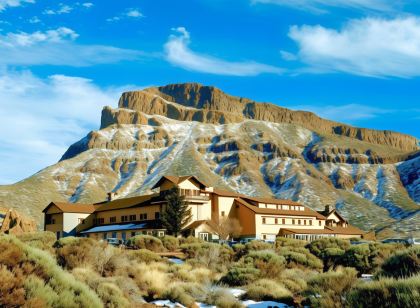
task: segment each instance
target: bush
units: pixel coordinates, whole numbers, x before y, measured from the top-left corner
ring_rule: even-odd
[[[275,281],[267,279],[261,279],[249,284],[246,288],[246,297],[258,301],[278,301],[289,304],[293,304],[293,300],[292,293],[288,290],[281,284]]]
[[[229,269],[229,271],[221,278],[220,282],[224,284],[226,284],[230,286],[242,286],[247,284],[257,279],[260,274],[259,270],[253,267],[239,266],[234,266]]]
[[[382,265],[380,274],[385,276],[397,278],[402,278],[420,274],[420,247],[414,246],[402,251],[398,251],[393,255],[388,258]]]
[[[293,248],[304,247],[307,243],[307,242],[302,240],[294,239],[282,237],[277,237],[276,240],[275,244],[275,248],[284,247],[295,247]]]
[[[402,279],[398,280],[387,278],[376,281],[361,283],[355,286],[347,296],[348,307],[365,307],[367,308],[374,307],[378,308],[383,307],[392,307],[399,308],[405,307],[409,308],[414,307],[419,307],[420,301],[420,276],[417,275],[407,279]]]
[[[178,302],[188,307],[193,307],[195,303],[196,299],[200,298],[200,297],[204,298],[205,291],[202,285],[195,283],[176,282],[170,284],[162,296],[162,297],[170,300],[174,302]]]
[[[206,298],[205,301],[207,304],[222,308],[240,308],[244,306],[232,295],[232,293],[225,289],[221,288],[212,288],[208,293]]]
[[[338,268],[337,271],[331,271],[319,274],[308,281],[308,287],[306,292],[309,300],[310,306],[317,307],[343,307],[345,304],[343,300],[351,288],[357,281],[357,273],[355,269],[351,268]]]
[[[270,278],[274,278],[278,276],[283,269],[285,265],[286,261],[284,257],[278,255],[271,251],[252,251],[244,257],[244,262],[250,266],[257,268],[260,272],[260,277]]]
[[[308,249],[301,247],[280,247],[275,251],[280,255],[284,257],[286,261],[289,268],[296,267],[297,265],[305,267],[309,267],[313,269],[317,269],[318,270],[323,268],[323,264],[321,260],[320,260],[315,256],[310,253]]]
[[[161,239],[162,242],[164,247],[169,251],[175,251],[177,250],[179,246],[179,241],[177,237],[167,235],[162,238]]]
[[[70,270],[77,267],[89,267],[95,270],[102,275],[106,271],[111,271],[113,265],[110,261],[117,252],[118,250],[104,242],[99,242],[90,238],[79,238],[69,237],[61,239],[55,243],[58,264]]]
[[[137,236],[132,237],[127,240],[127,246],[132,247],[136,249],[146,249],[150,250],[154,252],[161,252],[165,250],[161,240],[158,238],[153,236],[147,235],[135,235]]]
[[[24,243],[29,245],[29,246],[53,253],[54,251],[53,246],[56,241],[56,236],[53,232],[45,231],[39,231],[41,232],[26,233],[22,233],[22,234],[17,236],[18,239]]]
[[[360,273],[370,273],[375,267],[373,264],[373,260],[375,256],[375,251],[370,248],[374,247],[367,244],[359,244],[361,245],[356,245],[349,248],[341,257],[340,262],[343,266],[356,268]]]
[[[181,237],[179,240],[179,245],[188,244],[200,243],[201,244],[206,243],[205,241],[200,238],[198,238],[193,236],[190,236],[186,237]]]
[[[25,293],[25,304],[30,305],[63,307],[68,306],[70,302],[73,307],[102,307],[102,303],[95,293],[84,284],[78,281],[70,274],[61,269],[50,254],[25,244],[12,236],[0,236],[0,242],[6,252],[6,257],[2,256],[0,261],[3,265],[1,272],[2,276],[7,276],[11,278],[10,271],[13,275],[13,279],[14,283],[8,292],[11,293],[17,291],[16,295],[19,296],[23,286]],[[4,302],[4,297],[0,295],[0,304],[6,306],[14,306]],[[13,269],[9,267],[13,262],[15,264]],[[14,261],[8,259],[13,255]],[[19,297],[15,298],[19,301]],[[11,247],[8,250],[7,246]],[[7,273],[4,269],[7,268]],[[3,279],[1,284],[3,286]]]
[[[141,263],[141,262],[148,263],[161,261],[162,259],[160,256],[152,251],[145,249],[141,249],[137,250],[127,251],[127,256],[129,260],[135,261]]]
[[[199,243],[184,244],[180,246],[182,252],[187,256],[188,262],[194,265],[201,265],[209,268],[215,271],[225,271],[228,266],[232,260],[234,254],[232,249],[229,246],[212,243],[205,242]]]
[[[251,251],[266,250],[273,249],[273,245],[269,243],[257,240],[253,240],[245,244],[245,247],[248,252]]]
[[[340,249],[345,251],[349,249],[351,245],[349,241],[337,238],[331,238],[326,237],[328,238],[323,238],[313,241],[306,246],[312,254],[322,259],[325,249],[332,248]]]

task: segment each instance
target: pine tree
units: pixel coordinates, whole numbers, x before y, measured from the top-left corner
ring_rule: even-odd
[[[169,234],[176,236],[178,236],[181,231],[187,224],[192,218],[191,210],[185,200],[184,196],[180,195],[178,188],[172,188],[166,196],[165,199],[167,203],[166,210],[162,213],[161,220],[163,225],[166,229]]]

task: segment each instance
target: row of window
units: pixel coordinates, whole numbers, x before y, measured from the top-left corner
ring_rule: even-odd
[[[312,226],[313,222],[313,220],[299,219],[291,219],[291,224],[293,225],[297,224],[298,225],[307,225]],[[274,218],[274,224],[279,224],[280,219],[276,218]],[[264,216],[262,219],[262,223],[265,224],[267,224],[267,220]],[[281,219],[281,224],[286,224],[286,219],[284,218]],[[321,221],[318,221],[320,227],[322,225]]]
[[[302,206],[295,206],[283,205],[269,204],[265,203],[267,204],[260,204],[260,207],[270,208],[280,210],[287,210],[300,211],[304,211],[304,207]]]
[[[133,214],[134,215],[122,215],[121,218],[121,222],[137,221],[137,215]],[[94,219],[94,221],[95,224],[103,224],[105,223],[105,219],[103,218],[98,218]],[[139,216],[139,220],[146,220],[149,218],[148,217],[147,213],[141,213]],[[109,218],[109,223],[116,223],[117,221],[117,217],[115,216]],[[160,214],[159,212],[155,212],[155,219],[160,219]]]
[[[140,231],[134,232],[136,231],[125,232],[121,232],[121,236],[122,240],[125,240],[128,234],[131,238],[132,237],[136,235],[142,235],[140,234],[147,235],[151,235],[155,236],[162,237],[165,235],[165,231],[149,230],[148,231],[144,230],[145,231]],[[117,232],[107,233],[106,232],[102,234],[102,238],[104,239],[111,238],[118,238],[118,236]]]

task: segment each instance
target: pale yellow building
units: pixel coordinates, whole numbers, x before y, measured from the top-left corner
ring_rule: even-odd
[[[288,200],[253,197],[212,188],[208,186],[193,176],[163,176],[152,188],[158,192],[152,194],[138,197],[114,199],[115,195],[109,193],[109,200],[101,203],[93,204],[77,204],[52,202],[44,209],[45,217],[45,230],[55,232],[58,237],[73,235],[86,236],[99,239],[114,238],[125,240],[137,234],[148,234],[158,236],[164,236],[166,231],[161,223],[160,218],[166,206],[165,196],[170,189],[177,187],[191,209],[192,219],[183,231],[185,235],[189,234],[209,241],[219,238],[217,233],[219,218],[224,217],[238,220],[242,228],[240,238],[274,241],[277,236],[283,236],[309,240],[324,236],[341,237],[362,237],[364,232],[352,226],[340,215],[335,211],[316,212],[298,203]]]

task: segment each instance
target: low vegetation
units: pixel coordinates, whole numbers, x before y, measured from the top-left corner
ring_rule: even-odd
[[[0,307],[140,307],[148,302],[158,299],[167,299],[190,307],[199,302],[220,307],[243,307],[241,299],[278,301],[292,306],[331,307],[418,307],[420,302],[420,276],[419,249],[415,247],[406,248],[396,244],[364,243],[352,244],[348,241],[331,238],[318,240],[308,244],[303,241],[280,238],[274,243],[257,241],[231,246],[205,242],[196,238],[178,238],[171,236],[160,238],[142,235],[131,238],[129,242],[131,249],[116,247],[92,239],[69,237],[56,241],[53,233],[40,232],[16,237],[9,235],[0,236]],[[172,253],[183,253],[186,261],[176,265],[164,256]],[[238,299],[229,291],[228,287],[241,288],[244,294]],[[359,278],[366,273],[374,274],[372,281],[365,281]]]

